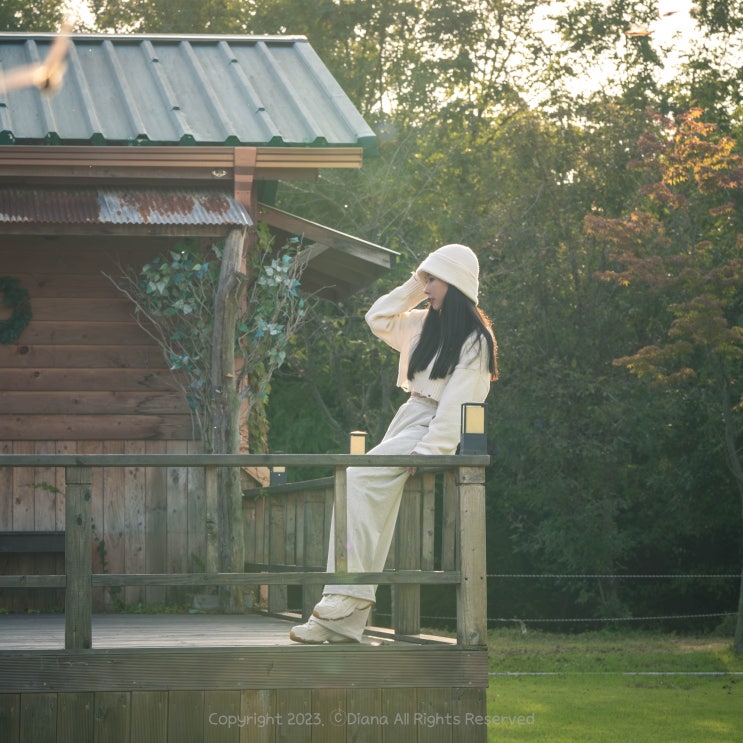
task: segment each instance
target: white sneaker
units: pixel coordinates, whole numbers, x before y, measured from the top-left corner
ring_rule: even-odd
[[[293,627],[290,632],[290,639],[296,642],[307,644],[323,644],[324,642],[337,643],[350,643],[355,641],[348,637],[336,633],[319,624],[312,616],[307,623]]]
[[[357,612],[369,609],[373,602],[367,600],[355,598],[350,596],[338,594],[324,594],[320,602],[315,607],[312,613],[314,617],[324,620],[338,620],[347,618]]]

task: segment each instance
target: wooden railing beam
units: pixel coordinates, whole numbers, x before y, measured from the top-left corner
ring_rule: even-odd
[[[487,584],[485,542],[485,466],[490,462],[487,456],[454,456],[450,457],[355,455],[130,455],[0,455],[0,467],[66,467],[65,576],[1,576],[0,587],[42,588],[48,585],[65,586],[65,648],[84,649],[92,647],[92,592],[94,586],[275,586],[271,610],[285,610],[286,586],[301,585],[307,599],[318,592],[323,584],[392,584],[399,608],[395,628],[400,635],[420,632],[419,585],[457,585],[457,642],[464,647],[483,647],[487,640]],[[92,574],[92,467],[130,467],[205,467],[204,483],[206,503],[206,573]],[[347,466],[418,466],[424,474],[423,506],[420,494],[407,493],[401,516],[402,529],[410,532],[408,543],[398,547],[399,552],[394,571],[350,574],[348,570],[347,535]],[[334,477],[316,482],[316,495],[301,494],[298,483],[282,492],[261,488],[262,499],[248,492],[244,503],[254,503],[255,544],[247,563],[268,571],[260,573],[217,573],[216,514],[218,467],[269,466],[334,466]],[[440,571],[434,570],[434,473],[444,473]],[[334,572],[318,571],[323,549],[328,549],[330,537],[334,551]],[[334,507],[335,534],[329,536],[329,513]],[[333,492],[318,489],[333,484]],[[303,612],[311,606],[303,599]]]

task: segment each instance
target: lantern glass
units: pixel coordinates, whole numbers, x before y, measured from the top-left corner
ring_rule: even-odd
[[[478,404],[464,404],[464,410],[463,433],[470,434],[485,434],[485,406]]]
[[[480,403],[463,403],[461,413],[461,438],[459,452],[465,455],[474,455],[487,454],[487,442],[485,412],[485,405]]]
[[[353,455],[362,455],[366,453],[366,438],[367,432],[363,431],[352,431],[350,434],[350,440],[349,453]]]

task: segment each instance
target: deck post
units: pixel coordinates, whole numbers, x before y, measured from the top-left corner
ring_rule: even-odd
[[[458,643],[464,647],[485,646],[487,641],[487,607],[485,477],[484,467],[458,467],[456,478],[459,500],[459,518],[458,553],[461,581],[457,589],[457,629]]]
[[[336,467],[335,472],[334,503],[334,535],[330,535],[334,540],[334,550],[335,562],[334,569],[336,573],[348,573],[347,550],[347,475],[345,467]]]
[[[268,561],[270,565],[279,565],[288,563],[285,557],[287,547],[287,519],[288,511],[287,504],[285,499],[270,498],[267,505],[269,514],[268,549]],[[286,611],[288,607],[288,596],[287,585],[268,585],[268,612],[276,613]]]
[[[396,570],[421,570],[421,491],[423,484],[423,475],[408,478],[404,491],[397,522],[397,531],[395,543],[395,557],[394,566]],[[409,635],[420,634],[420,604],[421,590],[420,585],[411,584],[407,585],[391,585],[392,603],[392,626],[396,634]]]
[[[90,467],[77,467],[67,466],[65,470],[65,564],[66,580],[65,603],[65,650],[90,649],[92,645],[92,581],[91,577],[92,565],[92,472]]]

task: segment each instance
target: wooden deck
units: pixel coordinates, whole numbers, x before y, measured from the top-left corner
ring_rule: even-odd
[[[302,619],[283,619],[260,614],[228,615],[199,613],[191,614],[93,614],[93,649],[134,648],[179,648],[298,647],[289,638],[289,628]],[[64,614],[0,614],[0,652],[20,650],[64,650],[65,624]],[[372,629],[376,636],[368,634],[362,644],[375,646],[396,643],[395,638],[389,631]],[[438,641],[445,644],[454,644],[454,639],[426,637],[422,641]]]
[[[484,504],[484,457],[379,457],[363,455],[19,455],[0,456],[0,466],[16,468],[65,467],[65,573],[60,575],[2,575],[0,587],[12,590],[64,590],[65,614],[0,614],[0,743],[123,743],[278,742],[331,743],[483,743],[487,740],[486,695],[488,680]],[[217,467],[319,465],[335,467],[334,487],[320,493],[301,483],[245,494],[246,542],[252,549],[243,572],[138,572],[93,571],[92,506],[96,499],[98,472],[126,468],[203,468],[203,498],[214,501]],[[389,558],[394,561],[380,573],[347,573],[344,527],[335,529],[336,561],[334,572],[318,572],[329,547],[329,513],[346,513],[345,472],[347,466],[429,465],[443,470],[439,522],[434,517],[437,501],[434,473],[428,472],[409,483],[398,521],[398,538]],[[286,616],[288,585],[302,588],[302,612],[307,616],[323,583],[389,583],[393,602],[391,629],[368,628],[363,643],[311,646],[290,642],[287,632],[300,618]],[[267,586],[269,615],[93,614],[95,590],[161,590],[234,585]],[[457,594],[457,638],[449,639],[420,636],[420,585],[455,585]]]

